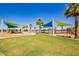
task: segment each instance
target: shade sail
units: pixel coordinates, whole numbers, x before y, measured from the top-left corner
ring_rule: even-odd
[[[61,22],[57,20],[54,20],[55,23],[56,21],[57,26],[73,26],[70,24],[66,24],[68,23]]]
[[[4,22],[8,27],[9,28],[17,28],[21,25],[17,24],[16,24],[12,22]]]
[[[52,21],[49,22],[43,25],[43,27],[52,27]]]

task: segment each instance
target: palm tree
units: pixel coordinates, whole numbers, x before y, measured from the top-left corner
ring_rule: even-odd
[[[36,23],[39,27],[39,32],[41,32],[41,30],[43,23],[42,19],[39,18],[37,22]]]
[[[23,25],[23,29],[26,31],[28,31],[28,25],[25,25],[24,27]]]
[[[69,5],[68,3],[68,8],[66,9],[64,14],[65,14],[66,17],[72,17],[70,16],[74,17],[75,21],[75,38],[78,38],[78,22],[79,10],[79,3],[70,3]]]
[[[25,26],[25,27],[28,32],[28,25]]]
[[[34,31],[36,31],[36,27],[34,27]]]
[[[32,31],[32,24],[29,24],[30,31]]]

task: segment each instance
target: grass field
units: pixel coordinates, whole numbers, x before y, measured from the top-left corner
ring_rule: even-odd
[[[55,55],[61,56],[62,54],[62,56],[64,55],[69,56],[73,56],[71,55],[76,56],[74,55],[79,56],[79,41],[75,40],[67,39],[62,37],[58,37],[50,36],[42,34],[38,34],[38,35],[27,36],[12,38],[4,39],[0,39],[0,55],[13,56],[57,56]]]

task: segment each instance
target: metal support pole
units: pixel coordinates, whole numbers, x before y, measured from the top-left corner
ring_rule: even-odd
[[[52,26],[53,36],[54,34],[54,20],[53,18],[52,22],[53,28]]]
[[[1,21],[1,31],[3,34],[3,27],[2,29],[3,25],[3,18]]]

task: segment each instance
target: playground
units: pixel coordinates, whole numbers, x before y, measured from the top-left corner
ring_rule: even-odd
[[[1,8],[0,15],[1,15],[0,22],[0,56],[79,56],[79,19],[78,21],[79,11],[79,4],[73,3],[68,4],[68,7],[65,11],[64,7],[65,9],[65,4],[38,4],[40,3],[36,4],[31,4],[31,3],[29,4],[0,4]],[[68,19],[68,17],[69,17],[72,16],[73,18]],[[75,9],[75,7],[78,8],[78,9]],[[5,17],[3,16],[6,15]],[[2,8],[3,7],[5,8]]]
[[[8,29],[9,30],[1,30],[0,35],[0,55],[3,56],[53,56],[51,55],[56,56],[78,56],[79,54],[78,49],[79,51],[79,41],[78,39],[74,39],[74,35],[73,33],[72,35],[70,30],[66,30],[62,29],[64,30],[60,30],[54,29],[53,31],[53,24],[52,24],[53,22],[51,21],[47,23],[46,23],[43,25],[42,26],[49,29],[45,30],[43,28],[40,30],[42,31],[29,29],[26,31],[27,30],[21,27],[16,26],[17,24],[10,22],[7,23]],[[72,26],[69,24],[63,23],[58,21],[57,25],[60,26]],[[58,24],[60,23],[63,25]],[[68,31],[70,32],[67,32]]]
[[[71,25],[72,26],[71,24],[67,24],[59,21],[58,20],[54,20],[47,23],[43,24],[41,29],[39,33],[39,29],[37,30],[33,30],[28,28],[24,28],[22,25],[11,22],[4,22],[2,19],[2,24],[1,25],[4,23],[7,27],[7,29],[1,29],[0,32],[1,30],[0,34],[0,38],[6,38],[17,37],[31,35],[37,35],[37,33],[40,34],[41,33],[50,35],[54,36],[58,36],[67,37],[74,38],[74,31],[71,31],[75,29],[72,29]],[[59,31],[54,25],[56,22],[57,25],[55,26],[62,27],[69,27],[67,26],[71,27],[66,29],[61,28]],[[45,29],[46,28],[48,29]]]

